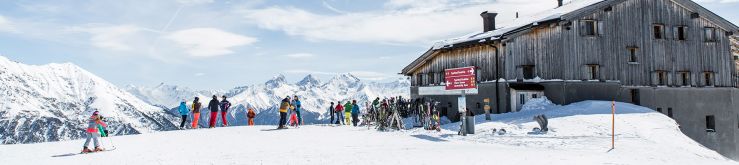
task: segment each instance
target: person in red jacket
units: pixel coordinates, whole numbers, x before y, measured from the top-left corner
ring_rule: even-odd
[[[335,108],[335,112],[337,113],[337,117],[339,120],[334,124],[338,124],[342,125],[345,124],[343,118],[344,120],[343,112],[344,114],[343,110],[344,112],[344,108],[341,104],[339,100],[338,104],[339,103]]]
[[[107,124],[104,123],[100,117],[98,111],[95,111],[89,119],[88,122],[88,126],[86,130],[87,136],[86,135],[86,140],[83,147],[82,153],[85,153],[102,151],[105,150],[99,146],[98,136],[99,137],[100,136],[98,128],[98,124],[104,127],[107,127]],[[94,150],[90,150],[88,147],[91,139],[93,140],[95,146]]]

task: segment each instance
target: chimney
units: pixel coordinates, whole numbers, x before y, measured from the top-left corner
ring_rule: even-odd
[[[495,30],[495,18],[497,15],[497,13],[488,13],[488,11],[485,11],[480,14],[483,19],[484,31],[482,32],[486,32],[490,31]]]
[[[558,0],[558,7],[559,7],[563,6],[563,0]]]

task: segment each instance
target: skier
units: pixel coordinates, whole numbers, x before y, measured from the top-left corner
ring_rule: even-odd
[[[247,115],[248,119],[248,124],[249,126],[253,126],[254,124],[254,119],[256,116],[255,111],[254,113],[253,108],[249,108],[248,111]]]
[[[230,107],[231,107],[231,103],[228,101],[226,95],[222,96],[222,100],[220,103],[221,115],[222,121],[222,125],[223,127],[227,127],[228,125],[227,117],[227,112]]]
[[[294,96],[293,104],[295,112],[297,117],[297,121],[299,125],[303,125],[303,122],[302,117],[300,111],[301,113],[301,103],[297,95]]]
[[[187,100],[183,99],[180,104],[179,108],[179,112],[181,116],[182,121],[181,119],[180,129],[185,129],[185,123],[186,123],[189,112],[190,112],[188,108],[187,109],[186,101]]]
[[[296,107],[293,105],[290,106],[291,112],[289,125],[295,127],[293,128],[297,128],[299,124],[299,120],[297,116]]]
[[[359,107],[356,102],[356,100],[353,100],[352,103],[352,110],[350,111],[351,113],[353,126],[355,126],[356,127],[359,120],[358,116],[360,112]]]
[[[192,105],[193,109],[192,108],[193,115],[193,119],[191,128],[196,129],[198,128],[200,115],[200,110],[202,105],[199,101],[199,97],[195,97]]]
[[[99,112],[97,111],[96,110],[88,120],[88,126],[86,131],[87,133],[86,140],[84,144],[83,149],[81,153],[88,153],[93,152],[104,151],[104,149],[100,147],[98,139],[98,136],[100,136],[99,132],[98,125],[100,125],[107,128],[107,124],[104,123],[99,116]],[[90,150],[88,147],[91,139],[93,140],[95,146],[94,150]]]
[[[209,127],[210,128],[215,128],[215,125],[217,120],[217,116],[219,109],[219,102],[216,95],[214,95],[213,94],[212,99],[209,103],[210,114]]]
[[[280,117],[278,129],[285,129],[286,120],[288,108],[290,107],[290,97],[288,96],[281,101],[279,112],[280,116]]]
[[[332,121],[334,121],[334,117],[335,113],[334,110],[335,110],[334,106],[334,102],[331,102],[328,110],[330,115],[330,119],[329,124],[335,123]]]
[[[335,124],[337,124],[341,125],[345,124],[344,121],[344,116],[343,114],[344,108],[339,100],[338,102],[337,100],[337,105],[334,112],[336,113],[337,119]]]
[[[344,111],[345,125],[349,125],[350,122],[351,124],[351,116],[352,106],[351,101],[347,101],[347,102],[344,106]]]

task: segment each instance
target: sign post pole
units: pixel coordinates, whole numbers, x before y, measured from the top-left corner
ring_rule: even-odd
[[[467,126],[466,116],[467,112],[466,103],[466,90],[471,89],[477,89],[475,69],[474,65],[473,66],[465,67],[449,69],[445,69],[445,90],[461,90],[461,95],[458,99],[458,110],[461,122],[460,127],[460,135],[464,136],[468,133]]]

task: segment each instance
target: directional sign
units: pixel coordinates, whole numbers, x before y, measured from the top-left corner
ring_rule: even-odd
[[[445,70],[445,80],[446,90],[456,90],[473,89],[477,89],[476,82],[475,67],[464,67],[462,68],[457,68],[449,69]]]

